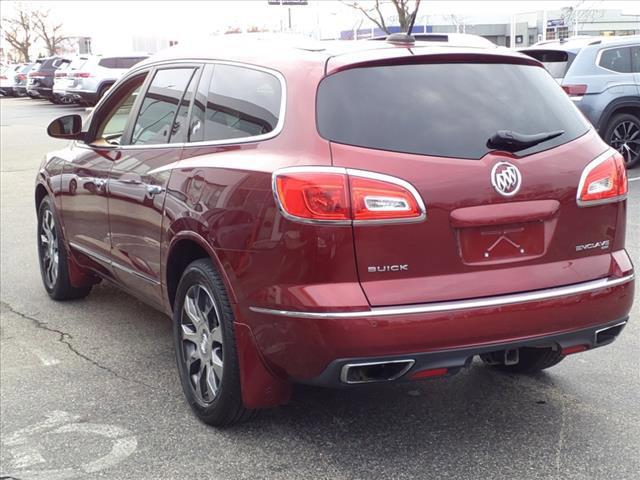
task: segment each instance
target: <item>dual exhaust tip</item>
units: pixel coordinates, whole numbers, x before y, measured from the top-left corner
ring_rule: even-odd
[[[377,382],[389,382],[399,379],[409,372],[416,363],[414,359],[407,358],[393,360],[356,363],[349,363],[342,366],[340,373],[340,381],[344,384],[361,384]],[[626,324],[626,321],[611,326],[596,330],[591,345],[581,345],[582,349],[574,349],[570,346],[563,349],[567,354],[601,346],[612,342],[620,333]],[[416,379],[445,375],[452,369],[460,365],[452,365],[447,368],[420,369],[410,377]],[[499,360],[508,365],[519,363],[519,347],[498,352],[487,352],[485,356],[499,354],[504,356]]]

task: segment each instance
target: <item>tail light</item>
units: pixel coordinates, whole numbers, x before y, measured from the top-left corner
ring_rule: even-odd
[[[16,76],[16,80],[20,82],[21,81],[25,80],[26,76],[27,75],[22,74],[19,74]]]
[[[426,217],[426,210],[420,196],[412,185],[397,178],[365,171],[331,167],[294,167],[276,171],[273,176],[273,189],[280,207],[285,216],[293,220],[312,223],[321,222],[343,224],[377,222],[391,223],[395,222],[420,221]]]
[[[628,186],[626,169],[624,163],[624,158],[617,152],[613,150],[608,150],[586,166],[583,172],[578,186],[577,203],[581,206],[588,206],[620,201],[627,197]]]
[[[7,80],[7,77],[3,75],[0,75],[0,80]]]
[[[581,96],[585,94],[587,89],[587,85],[583,84],[575,84],[573,85],[563,85],[562,88],[569,96]]]
[[[91,74],[88,72],[77,72],[73,75],[77,78],[87,78],[91,77]]]
[[[55,78],[67,77],[67,73],[65,72],[55,72]]]

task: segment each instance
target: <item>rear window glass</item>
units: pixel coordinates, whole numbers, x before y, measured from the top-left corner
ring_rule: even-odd
[[[86,63],[88,59],[86,58],[79,57],[74,59],[73,59],[69,67],[70,70],[77,70],[82,68]]]
[[[565,76],[568,69],[576,55],[575,53],[559,50],[529,50],[521,52],[540,61],[553,78],[560,80]]]
[[[349,69],[327,77],[320,84],[317,97],[317,120],[319,132],[324,138],[340,143],[390,151],[478,160],[491,150],[487,145],[487,140],[499,130],[511,130],[525,135],[562,130],[563,134],[517,153],[520,157],[554,147],[572,140],[585,133],[590,127],[568,97],[544,69],[534,66],[508,64],[452,63],[390,66]]]

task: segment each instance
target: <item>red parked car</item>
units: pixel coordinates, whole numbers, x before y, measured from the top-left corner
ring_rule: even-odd
[[[570,354],[612,343],[626,324],[634,296],[634,268],[624,248],[627,184],[623,158],[604,143],[537,60],[505,50],[391,42],[326,43],[315,49],[279,47],[263,42],[250,48],[188,50],[178,47],[135,66],[107,93],[84,124],[78,115],[61,116],[48,127],[50,136],[73,140],[68,147],[48,155],[39,172],[35,190],[41,270],[46,291],[55,300],[85,297],[97,281],[107,279],[172,317],[178,368],[186,398],[202,421],[221,426],[247,418],[255,409],[285,404],[295,383],[352,388],[365,383],[404,381],[454,374],[478,355],[488,364],[509,372],[530,373],[555,365]]]

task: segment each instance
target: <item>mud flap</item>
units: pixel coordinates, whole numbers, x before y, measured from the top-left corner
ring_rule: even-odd
[[[249,409],[275,407],[287,403],[291,395],[291,384],[273,375],[266,366],[254,341],[250,328],[246,324],[235,323],[236,338],[241,381],[242,398],[244,406]]]

